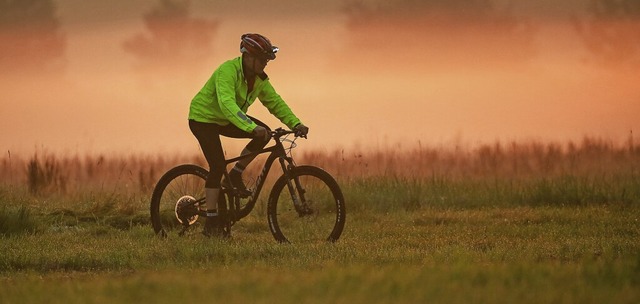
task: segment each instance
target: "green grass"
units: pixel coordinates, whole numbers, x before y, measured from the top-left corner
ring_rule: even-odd
[[[2,206],[4,207],[0,207],[0,235],[8,235],[26,233],[34,233],[38,231],[40,227],[38,223],[31,217],[29,209],[24,206],[17,208],[9,208],[6,206]]]
[[[281,245],[274,242],[262,217],[252,215],[237,225],[232,240],[207,239],[201,236],[163,239],[155,237],[148,225],[134,225],[128,228],[120,228],[96,222],[83,222],[69,226],[60,221],[38,232],[27,232],[4,236],[0,245],[0,291],[4,302],[52,302],[67,303],[140,301],[166,303],[184,300],[200,300],[223,299],[230,302],[304,302],[308,303],[347,302],[452,302],[463,303],[474,302],[529,303],[552,302],[581,303],[636,303],[640,298],[640,222],[640,208],[635,205],[608,204],[595,206],[545,207],[426,208],[409,212],[399,211],[389,212],[365,211],[349,213],[347,229],[339,243],[314,245],[304,244]]]
[[[345,193],[353,208],[372,209],[382,212],[401,210],[411,211],[436,206],[446,208],[473,208],[490,206],[497,207],[540,206],[581,206],[605,204],[609,202],[616,202],[629,205],[640,204],[640,174],[630,173],[628,174],[613,174],[601,176],[583,176],[567,175],[551,177],[540,177],[524,179],[504,178],[468,178],[464,179],[445,177],[419,178],[397,177],[392,178],[378,177],[371,177],[342,182]]]
[[[336,176],[346,197],[347,221],[343,236],[336,244],[302,244],[282,245],[275,242],[267,227],[264,196],[252,214],[234,226],[232,240],[208,239],[197,233],[184,237],[157,238],[149,225],[148,203],[152,187],[162,172],[177,163],[198,161],[142,157],[94,157],[35,155],[29,160],[12,155],[0,160],[0,303],[173,303],[181,301],[253,303],[640,303],[640,146],[616,147],[603,141],[585,140],[581,145],[543,145],[539,143],[483,146],[473,151],[421,148],[405,153],[377,151],[368,154],[341,152],[304,154],[300,162],[320,165]]]

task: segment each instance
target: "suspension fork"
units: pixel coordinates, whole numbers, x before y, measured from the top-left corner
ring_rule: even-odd
[[[302,216],[309,213],[309,208],[306,203],[305,193],[306,191],[301,184],[298,176],[292,176],[292,172],[295,166],[290,158],[279,158],[281,159],[279,160],[286,178],[287,186],[296,210],[300,216]],[[286,159],[287,163],[285,163],[285,159]]]

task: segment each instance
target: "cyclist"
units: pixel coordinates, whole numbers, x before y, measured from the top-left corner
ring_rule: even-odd
[[[309,130],[276,92],[264,71],[268,62],[275,59],[278,48],[272,45],[269,39],[259,34],[249,33],[241,36],[240,50],[241,56],[222,63],[191,101],[189,115],[189,128],[198,141],[209,166],[209,174],[205,183],[205,189],[207,216],[203,233],[208,236],[222,233],[222,228],[217,211],[222,177],[226,168],[226,163],[219,135],[235,138],[252,138],[240,154],[245,155],[264,148],[270,139],[270,129],[266,124],[246,114],[249,107],[257,98],[268,110],[284,124],[296,132],[296,136],[306,136]],[[242,180],[242,173],[247,166],[256,156],[243,159],[237,162],[230,173],[231,184],[245,193],[249,192]]]

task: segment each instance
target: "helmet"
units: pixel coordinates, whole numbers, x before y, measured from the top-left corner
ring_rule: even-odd
[[[259,34],[252,33],[248,33],[241,36],[240,51],[263,59],[274,60],[276,57],[275,53],[278,52],[279,48],[272,45],[269,39]]]

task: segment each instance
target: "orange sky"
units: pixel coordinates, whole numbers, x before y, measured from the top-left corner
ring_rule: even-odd
[[[547,8],[539,4],[516,8],[517,15],[530,18],[536,25],[529,57],[521,60],[505,59],[498,54],[515,46],[503,45],[480,64],[471,66],[461,59],[465,52],[464,47],[448,50],[439,50],[437,42],[420,40],[426,35],[421,31],[397,33],[396,39],[382,40],[376,50],[354,52],[352,32],[347,29],[341,1],[284,1],[272,7],[260,7],[258,1],[221,1],[216,9],[202,1],[192,1],[194,16],[219,21],[214,37],[213,55],[194,66],[185,67],[151,79],[135,70],[135,59],[121,48],[124,40],[145,31],[141,16],[155,5],[155,1],[129,3],[125,1],[102,3],[66,0],[58,2],[58,14],[66,40],[64,71],[55,76],[11,73],[0,73],[0,150],[31,154],[36,149],[58,152],[195,153],[198,147],[187,127],[186,119],[190,100],[220,62],[238,55],[238,38],[244,32],[262,32],[283,50],[267,69],[275,87],[296,113],[311,128],[310,139],[301,143],[306,149],[363,146],[390,147],[399,142],[409,148],[419,140],[422,144],[443,145],[516,140],[580,141],[583,136],[597,136],[623,143],[633,129],[636,139],[640,133],[640,87],[633,68],[610,68],[600,65],[586,49],[569,20],[575,6]],[[280,125],[258,102],[248,112],[275,127]],[[246,3],[257,4],[246,10]]]

